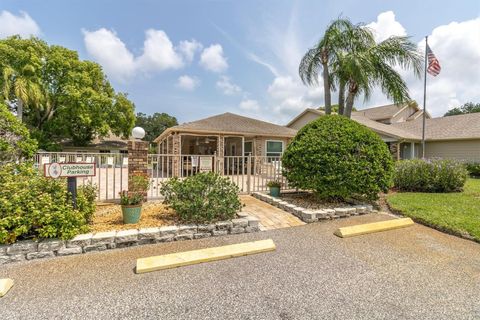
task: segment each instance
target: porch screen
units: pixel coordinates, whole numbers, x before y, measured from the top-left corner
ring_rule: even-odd
[[[283,149],[283,143],[280,141],[267,141],[266,150],[266,156],[269,157],[279,157],[282,155]]]

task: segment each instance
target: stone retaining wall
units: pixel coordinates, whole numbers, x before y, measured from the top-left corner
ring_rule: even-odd
[[[57,239],[51,239],[38,241],[19,241],[10,245],[0,245],[0,265],[14,262],[59,256],[64,256],[133,246],[173,241],[177,241],[197,239],[230,234],[250,233],[259,231],[259,220],[255,217],[246,214],[242,212],[238,214],[239,218],[210,224],[167,226],[154,228],[136,229],[117,231],[84,234],[78,235],[73,239],[65,241]]]
[[[372,205],[354,205],[347,207],[328,209],[324,209],[312,210],[297,206],[280,199],[263,193],[257,192],[252,194],[255,198],[259,199],[290,213],[296,216],[304,222],[309,223],[323,220],[341,218],[351,216],[366,214],[374,211]]]

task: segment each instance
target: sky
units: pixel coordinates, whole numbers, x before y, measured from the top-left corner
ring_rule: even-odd
[[[447,110],[467,102],[480,102],[480,0],[435,1],[335,0],[331,1],[235,0],[174,1],[128,0],[0,0],[0,39],[17,33],[24,37],[37,36],[52,44],[61,45],[79,52],[80,58],[99,62],[115,89],[127,93],[136,106],[136,111],[146,113],[165,112],[174,116],[182,123],[226,112],[232,112],[284,125],[304,108],[323,106],[323,86],[308,87],[303,85],[298,75],[298,65],[304,53],[318,41],[329,22],[340,16],[349,18],[356,23],[364,23],[374,30],[377,41],[381,41],[392,35],[408,35],[419,47],[419,52],[424,52],[424,37],[429,35],[429,44],[441,64],[442,70],[438,77],[427,76],[427,109],[433,116],[442,116]],[[400,70],[409,87],[411,97],[423,106],[423,79],[416,79],[411,72]],[[392,103],[379,90],[375,91],[367,102],[361,96],[354,102],[357,109]]]

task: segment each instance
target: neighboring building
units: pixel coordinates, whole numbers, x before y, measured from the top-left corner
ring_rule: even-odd
[[[368,127],[379,134],[382,139],[387,143],[395,159],[403,159],[420,158],[422,154],[422,119],[423,112],[415,102],[410,104],[392,105],[381,106],[352,112],[352,119]],[[432,118],[427,112],[426,117],[426,144],[425,157],[430,158],[450,158],[471,161],[480,161],[480,114],[470,114],[439,118]],[[306,124],[322,116],[325,112],[310,108],[305,110],[289,122],[286,126],[297,130]]]
[[[62,151],[66,152],[87,153],[128,153],[127,146],[128,148],[128,140],[117,136],[112,134],[102,138],[96,138],[91,142],[85,146],[74,146],[72,142],[68,141],[61,143]]]

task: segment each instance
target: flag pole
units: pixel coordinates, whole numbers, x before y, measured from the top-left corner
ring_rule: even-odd
[[[426,115],[426,87],[427,67],[427,52],[428,40],[428,36],[426,36],[425,39],[425,45],[424,72],[424,89],[423,110],[423,116],[422,137],[422,159],[425,159],[425,135]]]

